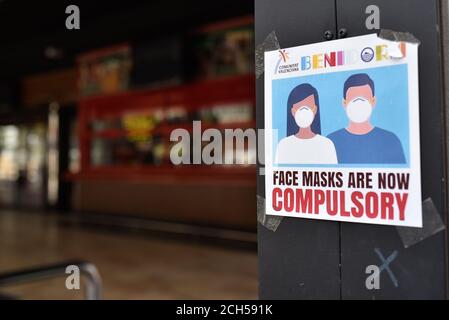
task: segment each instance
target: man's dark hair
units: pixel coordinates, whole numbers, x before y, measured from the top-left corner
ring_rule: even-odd
[[[346,81],[344,85],[344,88],[343,95],[346,100],[347,92],[349,88],[367,85],[369,85],[372,91],[373,97],[375,94],[375,86],[373,81],[368,75],[364,73],[359,73],[361,74],[355,74],[349,77]]]

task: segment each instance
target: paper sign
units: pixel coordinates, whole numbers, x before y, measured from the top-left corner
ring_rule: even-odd
[[[418,77],[418,44],[385,41],[374,34],[278,50],[265,53],[265,154],[266,214],[271,215],[350,222],[418,227],[422,228]]]

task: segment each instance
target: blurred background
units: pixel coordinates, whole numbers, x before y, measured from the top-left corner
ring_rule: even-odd
[[[201,120],[203,128],[255,128],[253,0],[223,2],[195,0],[103,2],[95,1],[36,1],[2,0],[0,8],[0,274],[72,260],[89,261],[97,267],[103,282],[103,297],[110,299],[257,299],[256,212],[256,165],[175,166],[170,163],[170,133],[178,127],[192,131],[192,121]],[[65,276],[56,275],[50,280],[29,283],[0,285],[0,296],[27,299],[83,299],[83,291],[65,289]],[[66,30],[66,6],[76,4],[80,10],[80,30]],[[255,150],[248,150],[243,154],[235,154],[236,159],[253,157]]]

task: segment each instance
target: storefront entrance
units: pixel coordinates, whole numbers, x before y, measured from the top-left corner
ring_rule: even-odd
[[[46,198],[46,140],[47,130],[45,122],[22,125],[12,125],[0,126],[0,206],[6,208],[31,209],[39,210],[45,208]]]

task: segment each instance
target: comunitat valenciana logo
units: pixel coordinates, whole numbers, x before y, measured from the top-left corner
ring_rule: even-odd
[[[284,49],[283,50],[279,50],[279,57],[275,70],[274,74],[281,74],[299,71],[299,62],[297,62],[291,61],[290,57],[289,52]]]

